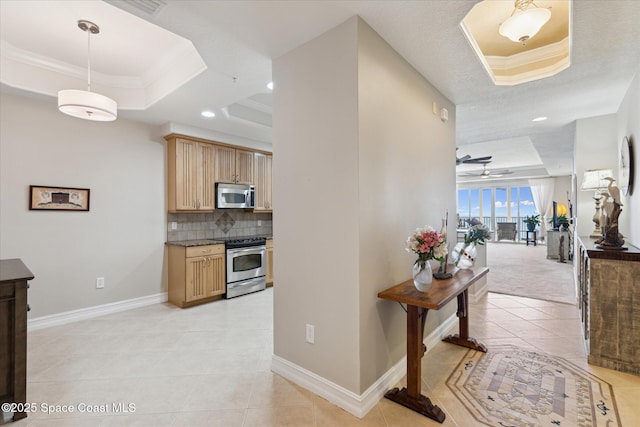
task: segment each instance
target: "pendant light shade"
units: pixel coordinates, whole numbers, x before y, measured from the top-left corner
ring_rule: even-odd
[[[87,91],[71,89],[67,90],[62,90],[58,92],[58,109],[62,112],[71,116],[88,120],[97,121],[114,121],[117,117],[117,103],[112,99],[97,93],[91,92],[91,74],[90,51],[90,35],[99,33],[99,27],[90,21],[80,20],[77,26],[88,34],[88,76]]]
[[[543,26],[548,22],[551,16],[550,10],[545,8],[538,8],[533,2],[533,0],[515,0],[515,9],[512,15],[504,22],[499,26],[499,34],[510,39],[510,40],[524,44],[538,33]],[[535,8],[528,8],[531,4]]]
[[[60,111],[71,116],[84,119],[98,121],[114,121],[117,117],[117,103],[113,100],[105,96],[92,92],[72,89],[70,90],[62,90],[58,92],[58,107]]]

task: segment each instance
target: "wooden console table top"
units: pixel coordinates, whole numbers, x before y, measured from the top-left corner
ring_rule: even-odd
[[[488,267],[474,267],[470,269],[458,270],[452,265],[448,265],[447,271],[455,272],[451,279],[443,280],[434,279],[432,287],[426,292],[421,292],[417,290],[413,283],[412,279],[406,281],[378,293],[379,298],[395,301],[424,308],[436,310],[440,309],[456,297],[489,272]]]

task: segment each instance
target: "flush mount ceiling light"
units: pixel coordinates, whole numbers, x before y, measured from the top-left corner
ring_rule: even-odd
[[[551,13],[549,9],[539,7],[531,0],[515,0],[514,5],[514,10],[509,18],[500,25],[499,30],[500,35],[508,38],[513,41],[525,45],[527,41],[536,35],[542,27],[547,23],[551,16]]]
[[[541,117],[537,117],[531,120],[534,122],[539,122],[544,121],[548,119],[548,117],[544,116],[539,116]]]
[[[114,121],[117,117],[117,103],[113,100],[107,97],[91,91],[90,38],[92,34],[98,34],[100,30],[96,24],[86,20],[78,20],[78,27],[87,33],[88,41],[88,47],[87,66],[88,72],[87,91],[77,90],[62,90],[58,92],[58,107],[60,111],[71,116],[88,120],[97,121]]]
[[[206,118],[213,118],[215,117],[215,113],[212,111],[206,110],[201,112],[201,116],[205,117]]]

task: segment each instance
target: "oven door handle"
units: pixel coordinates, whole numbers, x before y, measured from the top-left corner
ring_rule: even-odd
[[[265,281],[265,278],[266,277],[262,276],[257,278],[230,283],[227,284],[227,290],[236,288],[237,287],[249,287],[260,283]]]
[[[255,253],[265,251],[266,253],[266,246],[259,245],[261,246],[255,246],[243,248],[236,248],[228,249],[227,252],[234,256],[240,254],[250,253],[253,252]]]

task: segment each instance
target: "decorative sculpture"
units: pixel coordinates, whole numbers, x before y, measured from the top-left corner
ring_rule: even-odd
[[[618,219],[623,207],[620,198],[620,191],[618,187],[614,186],[615,178],[607,177],[602,179],[610,181],[606,192],[599,193],[603,196],[603,203],[602,216],[601,223],[602,237],[596,241],[596,248],[615,250],[625,250],[628,248],[624,247],[624,236],[619,232]]]

